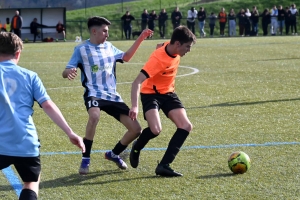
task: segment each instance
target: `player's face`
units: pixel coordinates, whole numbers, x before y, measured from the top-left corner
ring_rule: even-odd
[[[178,49],[178,56],[179,54],[182,58],[186,53],[190,52],[191,48],[193,44],[192,42],[185,43],[181,44],[178,42],[177,51]]]
[[[109,29],[107,25],[103,25],[101,26],[96,28],[95,34],[97,42],[97,43],[101,44],[105,42],[109,36],[108,31]]]

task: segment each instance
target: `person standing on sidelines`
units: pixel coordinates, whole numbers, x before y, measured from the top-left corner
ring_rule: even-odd
[[[162,130],[161,120],[160,119],[159,112],[160,108],[168,118],[175,124],[177,128],[169,143],[168,147],[162,159],[155,170],[156,175],[165,176],[182,176],[182,174],[173,170],[170,165],[174,160],[184,142],[192,129],[192,125],[188,118],[183,105],[175,92],[175,79],[180,62],[180,58],[190,51],[192,46],[197,41],[195,36],[186,26],[180,26],[174,29],[170,42],[165,43],[154,51],[132,84],[131,95],[131,100],[132,106],[130,110],[129,116],[132,120],[136,121],[138,113],[138,99],[140,94],[141,96],[144,117],[148,124],[148,127],[143,130],[141,135],[133,144],[130,154],[130,163],[133,168],[137,167],[139,163],[139,157],[141,151],[149,141],[159,135]]]
[[[168,19],[168,15],[166,11],[166,9],[162,9],[158,17],[158,22],[160,37],[164,39],[165,37],[166,29],[165,31],[166,27],[166,22]]]
[[[187,27],[191,30],[194,35],[195,33],[195,21],[197,17],[198,11],[193,7],[192,6],[190,10],[188,10],[187,15]]]
[[[136,19],[131,15],[129,11],[125,11],[127,12],[121,17],[121,19],[123,22],[122,24],[126,39],[129,40],[131,36],[132,28],[132,26],[131,21]]]
[[[179,7],[176,7],[172,13],[171,14],[171,19],[173,27],[173,29],[174,29],[181,25],[181,21],[182,17],[183,17],[181,12],[179,11]]]
[[[34,101],[37,101],[40,106],[44,111],[67,135],[72,143],[85,151],[85,147],[82,138],[74,133],[67,123],[60,110],[50,98],[40,79],[36,73],[16,65],[18,64],[23,46],[22,40],[16,34],[8,32],[1,32],[0,37],[0,124],[0,170],[8,167],[13,164],[16,170],[24,183],[19,199],[22,200],[36,200],[38,196],[41,169],[40,156],[40,143],[35,125],[32,118]]]
[[[113,162],[121,169],[127,169],[127,164],[120,158],[119,154],[125,150],[129,144],[139,136],[141,132],[141,127],[138,121],[134,121],[129,118],[129,108],[124,102],[120,95],[116,90],[116,62],[120,60],[127,62],[131,59],[142,42],[145,39],[153,34],[153,30],[145,29],[129,49],[125,52],[118,49],[109,42],[107,41],[110,22],[106,18],[95,16],[88,19],[87,24],[91,38],[75,47],[74,52],[71,58],[62,74],[63,78],[67,78],[72,81],[77,75],[77,68],[80,68],[81,72],[81,80],[85,91],[83,96],[85,104],[89,117],[86,127],[86,133],[84,139],[84,143],[86,147],[86,152],[82,154],[82,159],[79,170],[79,174],[85,175],[89,173],[90,157],[94,136],[96,131],[96,127],[100,118],[100,111],[103,111],[110,115],[120,122],[126,127],[127,131],[120,141],[115,145],[114,149],[105,153],[105,158]]]
[[[275,4],[270,12],[271,19],[270,30],[271,35],[275,36],[277,33],[278,23],[277,19],[278,15],[278,10]]]
[[[11,21],[11,28],[14,34],[15,33],[20,39],[21,37],[21,32],[23,21],[22,17],[20,15],[18,9],[17,11],[16,9],[15,14]]]
[[[206,10],[205,12],[204,7],[200,7],[198,12],[197,15],[199,23],[200,35],[200,37],[205,37],[206,35],[204,28],[205,24],[206,14]]]

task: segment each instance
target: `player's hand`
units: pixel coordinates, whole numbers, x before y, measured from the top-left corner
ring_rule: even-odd
[[[67,75],[67,76],[69,80],[73,80],[77,75],[77,69],[75,68],[70,68],[69,70],[68,68]]]
[[[129,116],[133,121],[137,119],[138,111],[138,107],[132,107],[129,112]]]
[[[153,31],[149,29],[147,29],[143,30],[143,32],[141,33],[141,37],[144,39],[149,38],[147,37],[152,37],[153,33]]]
[[[79,147],[82,151],[83,154],[85,151],[85,144],[83,142],[83,138],[72,132],[72,133],[68,135],[70,142],[75,145]]]

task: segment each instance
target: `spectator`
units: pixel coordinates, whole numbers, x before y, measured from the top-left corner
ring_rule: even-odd
[[[172,13],[171,17],[173,28],[174,29],[178,27],[179,25],[180,27],[180,21],[182,18],[182,13],[180,12],[178,7],[176,7],[174,11]]]
[[[192,8],[189,11],[188,9],[187,16],[187,27],[191,30],[194,35],[195,33],[195,20],[197,17],[197,12],[198,14],[197,9],[196,11],[194,7],[190,7]]]
[[[218,16],[219,20],[220,30],[220,36],[223,37],[225,36],[225,27],[227,20],[227,16],[225,12],[225,8],[221,8],[221,10]]]
[[[217,17],[212,11],[211,14],[208,18],[209,18],[210,35],[210,37],[213,37],[214,36],[214,32],[215,24]]]
[[[291,22],[291,11],[289,7],[286,7],[285,12],[285,31],[287,36],[289,33],[290,26]]]
[[[251,22],[250,17],[251,19],[251,14],[248,8],[247,7],[245,14],[245,34],[246,36],[250,36],[251,26]]]
[[[34,36],[33,42],[36,42],[36,38],[37,36],[40,37],[39,34],[40,34],[40,30],[37,29],[40,27],[47,27],[47,26],[37,23],[37,18],[34,18],[30,25],[30,30],[31,34],[35,35]]]
[[[132,28],[131,21],[136,19],[131,15],[129,11],[125,11],[127,12],[121,17],[121,19],[123,22],[123,28],[125,35],[126,39],[130,39],[131,35]]]
[[[56,41],[58,41],[58,34],[62,33],[63,35],[64,41],[66,41],[65,35],[66,37],[65,29],[64,25],[60,22],[62,21],[58,21],[58,25],[57,23],[56,28],[57,33],[56,34],[56,39],[57,37]]]
[[[230,10],[230,11],[228,15],[229,25],[229,35],[230,37],[235,36],[236,36],[236,16],[233,8],[231,9]]]
[[[141,15],[141,27],[142,31],[146,29],[147,27],[148,22],[149,18],[149,15],[147,9],[144,9],[143,13]]]
[[[204,28],[205,26],[206,13],[204,9],[204,7],[200,7],[197,15],[199,23],[200,35],[200,37],[205,37],[206,35]]]
[[[290,9],[291,13],[291,18],[290,22],[291,30],[292,35],[297,35],[297,28],[296,23],[297,25],[296,17],[298,14],[298,10],[297,12],[296,5],[294,4],[292,4]]]
[[[283,33],[283,29],[285,22],[285,11],[282,6],[281,4],[278,9],[278,17],[277,21],[278,19],[279,30],[279,34],[282,35]]]
[[[14,33],[20,38],[21,38],[21,32],[23,21],[22,17],[20,15],[18,9],[17,11],[16,9],[15,14],[11,21],[12,25],[11,23],[11,28]]]
[[[278,8],[277,10],[276,5],[274,5],[270,12],[271,18],[271,22],[270,31],[271,35],[275,36],[277,32],[278,23],[277,19],[278,13]]]
[[[237,13],[237,17],[239,20],[239,34],[240,36],[244,36],[245,32],[245,28],[246,20],[245,10],[243,9],[242,8],[238,14]]]
[[[151,10],[153,11],[149,14],[148,27],[150,30],[154,31],[155,24],[155,20],[159,19],[158,18],[158,16],[156,14],[155,10]]]
[[[162,9],[158,17],[159,25],[159,27],[160,37],[164,39],[165,38],[165,34],[166,22],[168,18],[168,16],[165,9]]]
[[[251,19],[252,27],[252,34],[250,35],[257,36],[258,34],[258,29],[259,17],[259,13],[256,6],[253,6],[253,8],[250,19]]]
[[[262,17],[262,22],[263,36],[267,36],[268,34],[268,26],[271,22],[271,16],[268,8],[266,8],[260,16]]]

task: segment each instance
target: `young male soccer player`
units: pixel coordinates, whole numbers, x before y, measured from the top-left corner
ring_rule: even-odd
[[[45,112],[68,136],[71,142],[79,147],[84,153],[85,149],[82,138],[75,134],[69,126],[57,106],[52,102],[45,89],[40,79],[36,73],[20,67],[17,64],[19,60],[23,46],[22,40],[16,34],[7,32],[1,32],[0,35],[0,119],[0,170],[1,170],[13,164],[24,183],[19,199],[22,200],[33,200],[37,199],[39,187],[41,169],[39,148],[40,144],[35,126],[32,118],[34,101],[36,100]]]
[[[159,110],[162,109],[165,115],[176,125],[177,129],[169,143],[168,147],[162,159],[156,168],[155,173],[162,176],[182,176],[182,174],[171,169],[170,164],[172,163],[184,142],[192,129],[192,125],[188,118],[184,107],[175,92],[175,78],[181,57],[190,51],[191,47],[197,41],[195,36],[186,26],[180,26],[174,29],[170,42],[165,43],[162,47],[157,48],[151,55],[139,74],[132,84],[131,97],[132,109],[131,107],[129,117],[136,121],[138,113],[138,98],[140,93],[143,109],[144,117],[147,121],[149,127],[145,128],[142,133],[134,144],[130,153],[130,162],[132,167],[135,168],[139,165],[139,158],[140,152],[150,140],[154,138],[160,134],[162,127],[159,115]]]
[[[86,146],[86,151],[82,156],[82,161],[78,173],[86,175],[89,171],[90,159],[90,155],[96,128],[99,121],[101,109],[123,124],[127,129],[127,131],[121,140],[116,145],[113,150],[105,153],[105,158],[116,163],[117,166],[121,169],[127,169],[127,165],[119,156],[120,153],[126,149],[127,145],[139,136],[141,132],[141,128],[138,122],[134,121],[129,118],[129,108],[123,101],[120,95],[116,90],[116,79],[115,75],[116,61],[118,60],[129,61],[137,50],[142,41],[153,33],[150,29],[145,29],[142,33],[128,50],[124,52],[118,49],[109,42],[107,42],[109,26],[111,24],[106,18],[96,16],[89,18],[88,23],[87,23],[90,34],[90,39],[75,47],[74,53],[73,54],[63,73],[63,77],[71,80],[75,78],[77,74],[77,66],[81,71],[81,78],[83,87],[85,88],[84,97],[85,104],[89,117],[86,127],[86,133],[84,138],[84,142]]]

